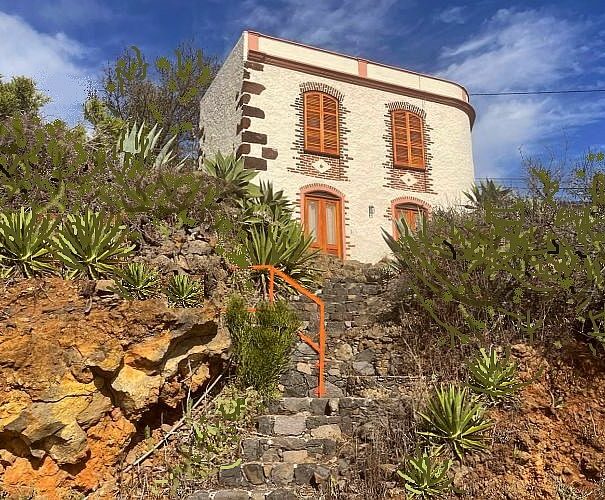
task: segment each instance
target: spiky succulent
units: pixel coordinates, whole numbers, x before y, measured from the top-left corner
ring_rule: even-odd
[[[172,136],[162,147],[157,153],[156,151],[157,143],[162,133],[162,128],[157,129],[157,123],[149,130],[147,130],[144,122],[139,126],[135,122],[131,128],[125,127],[121,133],[116,148],[122,164],[125,160],[125,155],[128,154],[144,162],[151,162],[153,159],[152,168],[157,169],[175,161],[175,155],[172,149],[176,136]],[[177,168],[183,163],[182,161],[174,167]]]
[[[53,272],[53,265],[52,246],[50,242],[51,236],[56,224],[46,216],[31,209],[21,208],[17,211],[0,212],[0,268],[0,273],[5,276],[12,274],[19,274],[25,277],[31,277],[38,274]]]
[[[71,214],[67,216],[67,220],[60,225],[57,234],[54,238],[55,253],[67,269],[70,276],[86,276],[92,279],[96,279],[113,274],[116,270],[118,265],[122,263],[124,258],[131,254],[135,247],[128,245],[126,227],[120,224],[117,219],[104,212],[97,213],[88,209],[82,214]]]
[[[204,288],[203,283],[198,280],[194,280],[187,275],[175,275],[170,278],[166,292],[170,303],[178,307],[197,307],[203,301]]]
[[[158,272],[141,262],[128,263],[122,270],[117,273],[119,279],[117,286],[117,290],[123,297],[131,299],[144,300],[152,297],[159,291],[160,279]]]
[[[253,178],[257,175],[257,171],[244,169],[243,159],[236,159],[234,155],[223,156],[219,151],[213,159],[205,159],[203,165],[203,170],[209,175],[217,179],[221,182],[222,186],[220,197],[224,198],[231,197],[238,199],[244,198],[254,191],[250,183]]]
[[[490,346],[489,353],[482,347],[477,356],[468,363],[468,368],[472,380],[469,385],[472,390],[485,395],[493,401],[501,400],[510,397],[522,387],[526,385],[517,379],[517,364],[511,361],[508,355],[503,358],[499,358],[494,348]]]
[[[451,384],[445,388],[438,388],[429,402],[425,411],[419,414],[426,430],[419,432],[432,441],[450,446],[458,458],[462,458],[465,452],[471,451],[482,450],[486,448],[486,431],[493,425],[484,416],[485,408],[476,398],[470,395],[466,387],[459,387]]]
[[[410,498],[418,498],[425,499],[438,497],[443,495],[451,490],[452,481],[448,476],[448,472],[452,464],[451,460],[442,460],[437,456],[417,449],[415,455],[408,457],[403,466],[403,470],[396,470],[397,475],[403,480],[405,489],[407,494]]]

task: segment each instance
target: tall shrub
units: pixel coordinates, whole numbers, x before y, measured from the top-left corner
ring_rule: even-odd
[[[267,398],[275,391],[279,378],[288,365],[296,339],[296,335],[300,327],[300,322],[293,311],[289,308],[285,302],[277,302],[273,304],[265,303],[258,304],[255,312],[249,312],[242,298],[236,296],[229,301],[226,316],[226,323],[232,336],[233,354],[236,365],[236,376],[237,384],[244,388],[252,387]]]

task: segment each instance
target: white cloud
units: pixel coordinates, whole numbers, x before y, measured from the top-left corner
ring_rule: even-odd
[[[340,2],[332,0],[309,2],[301,2],[297,0],[282,0],[278,8],[269,8],[254,0],[247,0],[242,8],[247,16],[242,20],[250,29],[263,30],[270,34],[310,44],[339,50],[352,54],[361,49],[366,49],[388,34],[385,29],[387,23],[389,10],[397,0],[345,0]]]
[[[537,10],[518,11],[502,9],[486,22],[481,30],[456,47],[443,49],[441,75],[462,83],[472,92],[498,92],[510,90],[536,90],[566,88],[577,88],[580,75],[597,71],[596,54],[601,53],[594,45],[600,43],[591,31],[594,27],[588,22],[564,20]],[[541,96],[481,97],[472,98],[478,117],[473,134],[475,161],[477,177],[494,176],[508,177],[510,166],[519,163],[519,148],[534,152],[547,141],[562,140],[567,132],[600,119],[605,111],[605,99],[595,96],[594,100],[568,95],[553,95],[548,97]]]
[[[51,97],[52,101],[43,108],[42,114],[49,119],[60,118],[74,124],[81,118],[81,105],[85,99],[88,79],[91,75],[82,62],[88,51],[83,45],[61,33],[51,35],[39,32],[20,18],[0,12],[0,73],[5,78],[21,75],[32,77],[38,83],[38,88]]]
[[[442,22],[448,24],[465,24],[466,18],[463,13],[465,8],[461,6],[454,6],[444,10],[438,14],[437,19]]]

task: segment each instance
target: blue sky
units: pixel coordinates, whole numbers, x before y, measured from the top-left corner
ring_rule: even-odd
[[[225,57],[243,29],[250,29],[398,66],[454,79],[473,92],[605,88],[605,5],[602,1],[506,2],[488,0],[443,2],[424,0],[314,0],[233,1],[205,0],[56,0],[0,0],[0,74],[7,76],[22,74],[33,76],[54,101],[43,110],[47,117],[61,117],[73,123],[81,118],[81,106],[89,82],[96,82],[102,67],[129,45],[136,45],[151,57],[170,52],[181,40],[192,39],[210,55]],[[478,177],[520,177],[521,155],[542,157],[546,161],[577,157],[590,149],[605,150],[605,93],[498,97],[471,97],[478,115],[473,134],[476,173]]]

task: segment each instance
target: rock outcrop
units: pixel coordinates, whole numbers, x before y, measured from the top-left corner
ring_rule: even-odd
[[[20,496],[34,491],[48,498],[62,498],[67,490],[91,491],[112,475],[113,467],[124,454],[142,417],[178,406],[188,391],[197,391],[220,369],[229,347],[229,336],[219,325],[217,308],[209,305],[199,309],[170,309],[160,300],[137,301],[97,300],[94,295],[81,296],[78,283],[55,278],[44,280],[26,280],[0,291],[0,476],[2,489]]]

